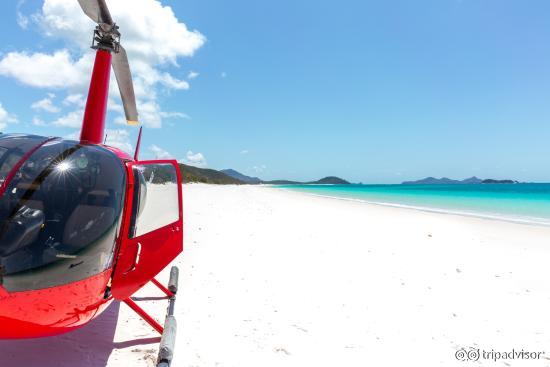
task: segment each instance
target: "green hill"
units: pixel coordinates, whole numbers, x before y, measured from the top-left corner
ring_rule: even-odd
[[[212,169],[205,169],[180,163],[179,166],[182,177],[184,183],[189,183],[193,182],[213,184],[259,184],[259,183],[280,185],[291,184],[349,184],[348,181],[332,176],[326,177],[316,181],[308,182],[300,182],[284,180],[263,181],[257,178],[243,175],[236,171],[232,170],[219,171]],[[240,176],[242,179],[235,178]]]
[[[180,171],[182,175],[182,179],[184,183],[197,182],[201,183],[218,184],[244,184],[244,182],[229,176],[219,171],[211,169],[205,169],[183,164],[179,164]]]
[[[242,174],[239,172],[235,170],[231,169],[226,169],[219,171],[231,177],[244,182],[248,184],[258,184],[263,183],[261,179],[257,177],[253,177]]]
[[[349,184],[351,183],[347,181],[338,177],[333,176],[330,176],[326,177],[314,182],[309,182],[312,184],[333,184],[344,185]]]

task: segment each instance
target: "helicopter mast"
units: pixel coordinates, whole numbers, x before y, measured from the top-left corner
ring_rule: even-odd
[[[110,50],[98,49],[96,55],[90,86],[85,109],[80,139],[81,143],[97,144],[101,144],[104,136],[106,111],[107,105],[111,65],[112,56]]]

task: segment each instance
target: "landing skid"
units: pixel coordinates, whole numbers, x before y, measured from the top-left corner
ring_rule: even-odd
[[[176,296],[178,289],[178,284],[179,270],[174,265],[171,269],[168,287],[166,287],[154,278],[150,281],[156,286],[168,297],[169,301],[164,326],[161,325],[130,298],[125,299],[124,302],[145,321],[157,331],[161,335],[161,339],[159,347],[159,353],[157,361],[157,367],[170,367],[174,353],[177,328],[177,323],[174,315],[174,311]]]

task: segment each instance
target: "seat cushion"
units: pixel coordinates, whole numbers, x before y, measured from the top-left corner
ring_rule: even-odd
[[[114,223],[115,217],[115,213],[113,208],[101,206],[79,205],[75,209],[66,223],[63,238],[63,244],[79,249],[88,245],[97,240],[106,232],[111,228]]]

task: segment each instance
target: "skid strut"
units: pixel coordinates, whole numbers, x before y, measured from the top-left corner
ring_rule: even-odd
[[[179,270],[174,265],[171,269],[168,287],[166,287],[154,278],[150,281],[155,285],[169,298],[169,303],[165,320],[164,327],[160,324],[129,297],[123,301],[145,321],[161,334],[161,339],[159,347],[159,353],[157,363],[157,367],[170,367],[174,353],[177,328],[177,323],[174,314],[176,295],[178,288],[178,284]]]

